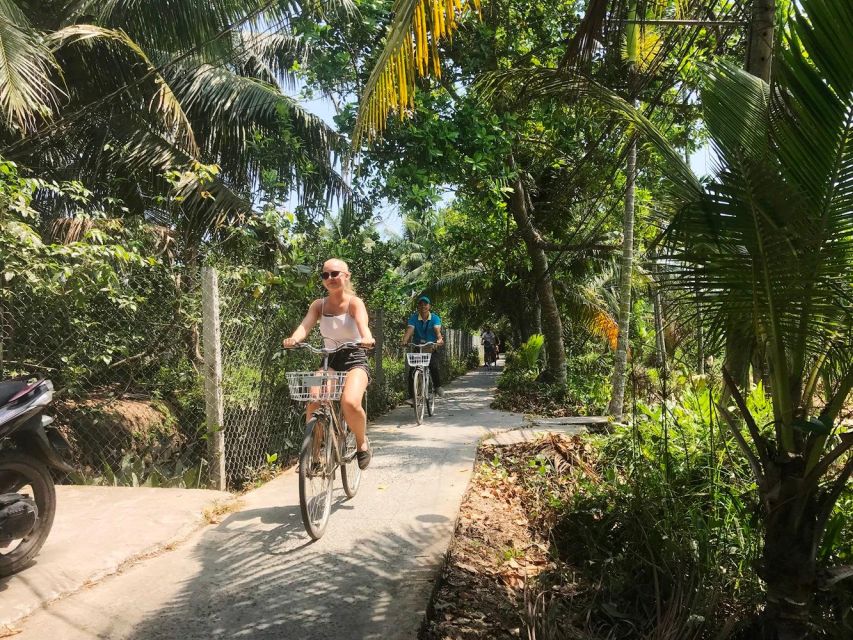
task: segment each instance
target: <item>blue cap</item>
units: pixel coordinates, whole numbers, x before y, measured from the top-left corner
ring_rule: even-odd
[[[431,304],[430,298],[425,295],[423,295],[418,298],[418,302],[420,302],[422,301],[428,304]]]

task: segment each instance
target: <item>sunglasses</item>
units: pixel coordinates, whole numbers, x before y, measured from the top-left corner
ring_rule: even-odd
[[[346,274],[347,272],[335,270],[329,272],[325,271],[321,273],[321,277],[324,281],[330,278],[338,278],[342,274]]]

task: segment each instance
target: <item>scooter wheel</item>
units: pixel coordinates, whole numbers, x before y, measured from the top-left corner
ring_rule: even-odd
[[[21,493],[30,497],[37,504],[38,516],[35,527],[26,537],[14,541],[6,547],[0,547],[0,577],[8,576],[26,567],[40,550],[45,542],[53,524],[56,507],[56,495],[53,480],[47,467],[37,459],[17,451],[0,452],[0,494],[9,493]]]

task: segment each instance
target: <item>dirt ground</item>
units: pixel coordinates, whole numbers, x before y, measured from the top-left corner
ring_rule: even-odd
[[[536,442],[505,446],[485,445],[479,449],[476,470],[462,504],[447,562],[431,604],[421,638],[425,640],[456,640],[528,638],[541,615],[541,588],[536,577],[544,572],[557,573],[558,568],[550,556],[548,535],[552,511],[546,503],[555,490],[563,495],[575,476],[572,470],[593,471],[586,461],[588,450],[581,438],[551,435]]]

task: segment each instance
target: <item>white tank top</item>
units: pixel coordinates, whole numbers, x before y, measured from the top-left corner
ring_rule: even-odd
[[[361,342],[361,337],[354,319],[349,312],[349,302],[344,313],[339,315],[327,315],[324,313],[325,307],[325,298],[323,298],[322,303],[320,323],[320,333],[325,339],[325,344],[326,348],[333,348],[344,342]]]

